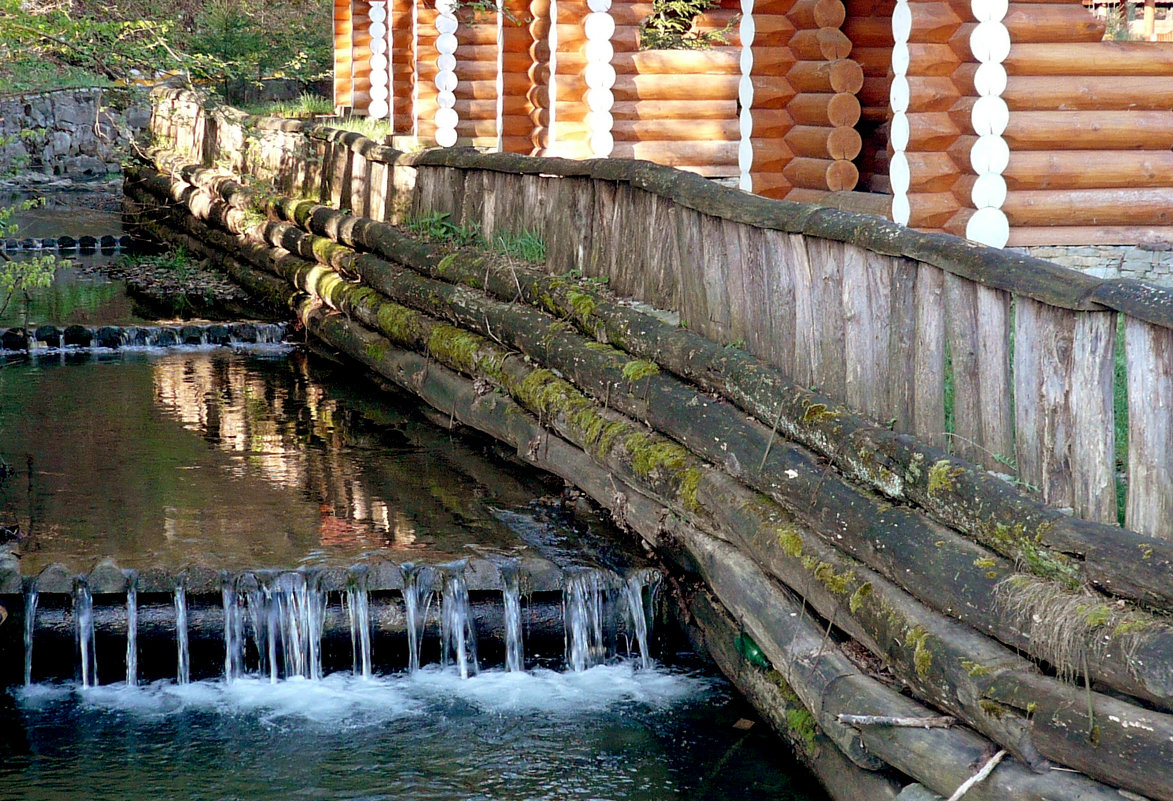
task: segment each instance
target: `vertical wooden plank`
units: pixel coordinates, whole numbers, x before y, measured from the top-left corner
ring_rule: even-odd
[[[673,201],[645,192],[649,211],[649,222],[643,262],[647,267],[648,280],[644,287],[645,302],[662,309],[677,309],[679,304],[679,266],[676,260],[666,257],[674,248],[676,219],[679,207]]]
[[[793,277],[795,319],[794,366],[793,379],[801,386],[811,388],[815,385],[818,343],[817,336],[817,280],[816,269],[808,241],[801,235],[792,235],[791,242],[795,259]]]
[[[943,292],[944,276],[943,270],[918,262],[915,286],[916,322],[913,349],[913,419],[912,432],[930,444],[943,448],[945,425],[944,400],[944,357],[945,345]]]
[[[1073,421],[1073,451],[1072,468],[1073,502],[1075,514],[1086,519],[1114,525],[1118,520],[1115,481],[1114,375],[1115,369],[1116,316],[1114,312],[1078,312],[1076,316],[1073,334],[1072,365],[1069,391],[1067,398]]]
[[[590,232],[584,247],[584,261],[582,268],[584,276],[594,278],[609,278],[612,271],[611,266],[615,257],[615,198],[619,185],[608,181],[590,181],[593,188],[590,217],[591,221]]]
[[[608,263],[609,271],[609,284],[618,296],[633,297],[638,295],[639,286],[636,280],[638,276],[633,268],[637,260],[632,251],[638,246],[633,208],[633,198],[637,191],[625,182],[617,183],[614,199],[612,237],[612,257]]]
[[[542,238],[546,235],[547,225],[554,203],[557,179],[544,177],[539,175],[525,175],[520,177],[522,189],[522,201],[510,226],[510,232],[517,234],[527,230]]]
[[[888,349],[888,374],[886,410],[881,419],[885,422],[891,421],[894,430],[903,433],[912,433],[914,429],[914,399],[916,323],[916,287],[918,263],[904,258],[893,258],[891,262],[891,297],[889,342]]]
[[[370,218],[380,221],[387,221],[389,217],[390,202],[393,191],[391,183],[391,167],[386,162],[368,161],[368,173],[367,178],[369,186],[367,213]]]
[[[769,363],[773,363],[772,346],[777,334],[770,308],[771,302],[767,272],[768,264],[766,237],[767,232],[763,229],[748,225],[738,225],[737,231],[742,262],[742,270],[744,301],[742,306],[743,318],[737,322],[747,352]]]
[[[1014,452],[1013,415],[1010,346],[1011,297],[1009,293],[988,287],[978,286],[977,293],[978,378],[982,397],[987,400],[979,408],[981,424],[981,443],[985,449],[983,461],[977,462],[990,469],[1005,471],[1005,462]]]
[[[596,236],[607,236],[609,231],[595,232],[597,200],[595,196],[597,191],[606,191],[608,185],[586,178],[562,178],[553,180],[555,199],[547,220],[545,236],[547,247],[547,263],[549,271],[556,274],[576,270],[585,275],[591,275],[587,265],[590,258],[589,254]]]
[[[813,279],[811,284],[813,339],[812,383],[834,400],[845,401],[845,348],[842,265],[844,260],[844,244],[810,237],[806,241]]]
[[[464,225],[474,223],[484,228],[483,214],[485,200],[484,196],[485,178],[485,172],[481,170],[471,170],[465,173],[464,184],[460,211],[458,217]]]
[[[703,332],[709,316],[708,305],[701,258],[701,214],[691,209],[679,207],[676,219],[674,256],[679,266],[680,290],[679,308],[681,325],[695,332]]]
[[[351,170],[353,153],[345,144],[336,140],[333,144],[329,178],[330,192],[328,199],[329,204],[336,209],[340,209],[350,201]]]
[[[741,229],[748,226],[728,220],[721,220],[721,236],[723,245],[725,284],[728,289],[729,311],[729,341],[745,346],[748,332],[748,299],[746,255],[741,246]]]
[[[1111,313],[1078,312],[1051,307],[1027,298],[1016,298],[1014,371],[1016,448],[1019,479],[1038,488],[1045,502],[1094,519],[1115,520],[1112,391],[1114,348]]]
[[[724,219],[701,214],[701,226],[700,237],[701,251],[700,258],[701,278],[707,303],[706,315],[698,322],[702,327],[697,330],[718,343],[729,344],[734,340],[731,328],[731,299],[741,288],[731,286],[728,265],[730,258],[725,249]]]
[[[355,215],[369,217],[370,198],[369,164],[367,159],[360,153],[351,152],[351,167],[350,194],[348,200],[349,207]]]
[[[845,249],[846,258],[843,267],[843,302],[846,402],[873,419],[882,419],[885,411],[884,377],[888,369],[887,361],[891,322],[888,313],[891,306],[891,260],[856,247]]]
[[[795,330],[793,273],[795,260],[792,243],[793,235],[773,230],[763,230],[763,241],[764,292],[762,298],[771,333],[765,358],[789,376],[793,375]]]
[[[1126,507],[1126,525],[1135,531],[1166,539],[1173,538],[1173,421],[1169,418],[1173,410],[1173,331],[1125,316],[1124,320],[1128,407],[1128,491]]]

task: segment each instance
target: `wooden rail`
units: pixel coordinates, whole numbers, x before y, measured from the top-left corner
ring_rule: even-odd
[[[157,96],[155,128],[168,146],[202,155],[205,165],[221,161],[287,191],[385,221],[445,212],[456,225],[479,225],[484,233],[531,231],[546,240],[550,273],[576,272],[608,281],[615,293],[679,312],[682,325],[722,344],[744,348],[779,368],[802,386],[815,388],[899,432],[907,432],[991,470],[1010,474],[1024,491],[1091,521],[1116,524],[1118,477],[1124,486],[1124,522],[1137,532],[1168,538],[1173,520],[1173,449],[1169,443],[1173,393],[1173,292],[1140,281],[1096,279],[1040,260],[995,250],[946,235],[920,233],[872,216],[748,195],[671,168],[630,160],[569,161],[451,149],[406,155],[352,134],[289,121],[253,120],[255,141],[242,146],[240,121],[225,113],[205,115],[194,95],[166,89]],[[1127,463],[1117,464],[1117,431],[1127,439]],[[1122,404],[1113,392],[1123,385]]]

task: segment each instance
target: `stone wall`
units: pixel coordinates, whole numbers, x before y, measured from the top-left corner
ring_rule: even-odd
[[[136,136],[148,126],[150,119],[149,105],[135,100],[126,90],[106,90],[99,88],[80,88],[0,97],[0,184],[15,187],[96,179],[119,171],[128,138]]]
[[[1123,245],[1041,246],[1011,250],[1056,263],[1102,279],[1122,278],[1144,280],[1160,284],[1173,286],[1173,243],[1152,243],[1133,246]]]

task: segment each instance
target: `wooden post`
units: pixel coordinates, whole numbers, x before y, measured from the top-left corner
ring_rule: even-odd
[[[1125,523],[1128,528],[1150,536],[1173,539],[1173,455],[1173,434],[1169,422],[1173,406],[1173,330],[1125,316],[1124,320],[1129,426],[1128,490]]]

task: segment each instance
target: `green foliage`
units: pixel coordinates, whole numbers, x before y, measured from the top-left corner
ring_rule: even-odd
[[[0,315],[4,314],[14,297],[19,295],[25,299],[27,310],[28,292],[34,289],[48,287],[52,282],[54,274],[59,266],[66,266],[68,262],[60,262],[54,255],[41,255],[18,261],[11,261],[7,255],[0,254]],[[38,205],[38,201],[32,200],[0,207],[0,239],[15,237],[18,232],[17,226],[11,221],[14,215]]]
[[[546,260],[546,246],[543,239],[530,231],[523,231],[519,233],[511,232],[504,232],[494,235],[491,245],[493,249],[505,255],[525,261],[537,264],[544,264]]]
[[[450,219],[451,215],[446,212],[433,212],[423,216],[412,218],[406,221],[406,228],[428,240],[460,246],[482,245],[484,243],[479,224],[474,223],[466,227],[458,226]]]
[[[333,100],[324,96],[307,93],[302,93],[296,100],[273,102],[241,107],[244,111],[256,116],[267,116],[289,118],[301,118],[328,115],[332,115],[334,111]]]
[[[719,5],[718,0],[653,0],[652,13],[640,23],[640,49],[664,49],[704,50],[725,43],[734,23],[730,22],[725,28],[713,31],[698,30],[694,24],[697,17],[709,9]]]

